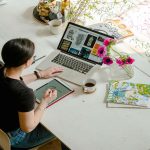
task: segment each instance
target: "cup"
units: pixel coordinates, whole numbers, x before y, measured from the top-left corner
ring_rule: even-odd
[[[49,22],[49,24],[51,33],[56,34],[54,35],[59,34],[61,33],[63,28],[62,27],[62,20],[60,19],[55,19]]]
[[[83,85],[83,89],[84,93],[93,93],[96,89],[96,80],[92,79],[87,79],[84,83]]]

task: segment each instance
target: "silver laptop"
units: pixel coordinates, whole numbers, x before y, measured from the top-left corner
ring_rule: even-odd
[[[102,65],[102,59],[97,55],[97,51],[100,45],[102,45],[104,39],[108,37],[113,38],[113,37],[104,34],[90,29],[80,25],[69,22],[67,26],[56,50],[51,53],[50,54],[45,60],[36,67],[36,69],[41,70],[43,70],[49,67],[60,66],[64,67],[64,72],[58,75],[58,77],[76,84],[79,85],[83,85],[84,80],[90,76],[94,71],[96,66],[98,65]]]

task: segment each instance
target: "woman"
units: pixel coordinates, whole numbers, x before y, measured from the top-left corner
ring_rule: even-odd
[[[5,66],[0,69],[0,124],[0,128],[6,132],[9,135],[12,147],[21,148],[30,148],[41,144],[51,139],[54,135],[48,131],[39,123],[46,107],[49,102],[55,99],[57,95],[57,91],[53,89],[49,89],[43,93],[43,97],[40,104],[35,108],[35,96],[33,90],[29,88],[26,84],[38,79],[43,78],[49,78],[54,76],[63,71],[63,68],[49,68],[45,70],[37,72],[27,75],[21,77],[22,72],[32,64],[35,48],[34,44],[31,40],[23,38],[16,39],[12,39],[5,43],[2,49],[1,55]]]

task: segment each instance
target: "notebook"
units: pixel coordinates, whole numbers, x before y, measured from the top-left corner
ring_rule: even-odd
[[[115,107],[137,108],[150,108],[150,84],[132,83],[133,82],[123,81],[123,82],[115,80],[110,80],[112,81],[109,81],[108,89],[107,102],[106,101],[107,107]]]
[[[85,80],[92,74],[97,66],[97,65],[101,66],[102,64],[102,60],[97,54],[98,49],[100,45],[102,45],[104,39],[110,37],[108,38],[112,38],[114,37],[99,32],[83,26],[70,22],[69,22],[60,41],[58,45],[57,50],[53,51],[45,60],[36,67],[36,69],[41,70],[43,70],[49,67],[60,66],[64,68],[64,72],[57,76],[61,78],[76,84],[79,85],[83,85],[84,81]]]
[[[36,98],[36,100],[39,104],[41,100],[45,91],[50,88],[51,89],[56,89],[57,91],[57,95],[56,99],[52,100],[48,105],[47,107],[52,105],[60,100],[61,100],[65,97],[75,91],[74,90],[73,88],[69,86],[65,83],[60,80],[55,78],[56,79],[53,79],[47,83],[35,90],[34,91]]]

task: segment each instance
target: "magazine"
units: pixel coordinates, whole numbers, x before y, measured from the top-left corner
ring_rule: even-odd
[[[135,107],[146,108],[150,108],[150,84],[133,83],[124,81],[124,82],[113,80],[111,80],[108,85],[107,103],[107,107]]]

